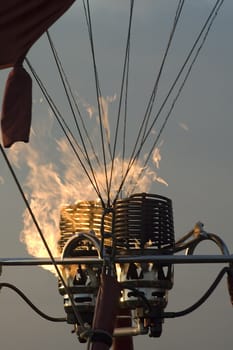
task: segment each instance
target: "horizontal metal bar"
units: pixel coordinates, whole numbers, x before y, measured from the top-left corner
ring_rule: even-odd
[[[158,255],[131,257],[133,256],[121,257],[119,258],[119,262],[125,263],[130,262],[146,262],[146,261],[162,263],[181,264],[188,264],[209,263],[228,263],[233,262],[233,256],[232,254],[230,255]],[[117,259],[114,260],[118,263]]]
[[[50,258],[3,258],[1,259],[0,260],[0,266],[31,266],[50,265],[54,265]],[[88,258],[89,257],[81,258],[83,257],[77,258],[66,258],[62,259],[57,257],[53,259],[55,260],[56,265],[62,265],[83,264],[103,264],[103,259],[95,258],[92,257]]]
[[[115,263],[146,262],[150,262],[178,264],[184,264],[223,263],[233,263],[233,254],[228,255],[169,255],[152,255],[130,256],[117,256],[115,259]],[[0,266],[30,266],[49,265],[53,265],[52,261],[48,258],[0,258]],[[55,258],[56,265],[86,264],[102,264],[104,259],[93,257],[80,257],[78,258]]]

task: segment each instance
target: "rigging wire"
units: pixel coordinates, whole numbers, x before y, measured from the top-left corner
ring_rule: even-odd
[[[1,282],[0,285],[0,291],[2,287],[8,288],[16,292],[31,308],[39,315],[43,318],[49,321],[54,322],[65,322],[68,320],[64,317],[53,317],[46,314],[39,309],[37,307],[21,290],[14,285],[9,283]]]
[[[124,169],[124,165],[126,154],[126,143],[127,125],[127,119],[128,111],[127,113],[128,107],[128,95],[129,77],[129,56],[128,54],[127,61],[127,73],[125,86],[125,98],[124,109],[124,113],[123,132],[123,137],[122,156],[122,168],[121,173],[121,175],[123,179]],[[130,49],[130,43],[129,45],[129,51]]]
[[[168,55],[174,36],[175,32],[177,28],[178,22],[180,18],[185,1],[186,0],[179,0],[174,19],[173,24],[171,31],[165,51],[160,67],[154,86],[153,90],[146,109],[145,115],[143,119],[142,125],[145,124],[142,139],[143,139],[146,133],[149,121],[155,101],[157,95],[159,83],[161,78],[162,74]]]
[[[111,186],[114,168],[114,164],[116,152],[116,148],[119,130],[120,119],[121,115],[121,111],[123,96],[124,86],[125,88],[125,109],[124,118],[123,139],[122,162],[122,177],[123,175],[123,167],[125,155],[126,139],[126,129],[127,107],[127,98],[128,88],[129,68],[130,46],[131,37],[131,33],[133,14],[134,4],[134,0],[130,0],[130,11],[128,28],[126,45],[125,54],[121,84],[119,100],[117,116],[117,120],[115,132],[113,150],[113,154],[110,174],[109,187],[109,192]]]
[[[92,179],[81,157],[74,146],[73,141],[75,142],[82,154],[85,160],[85,155],[76,140],[66,122],[58,110],[47,90],[34,69],[27,58],[25,60],[29,67],[37,83],[41,90],[51,109],[58,123],[65,135],[73,151],[84,171],[95,191],[97,195],[101,201],[102,205],[104,205],[104,201],[101,194],[98,184],[98,183],[95,177]],[[69,135],[70,133],[71,137]]]
[[[197,56],[199,55],[200,51],[204,44],[211,28],[216,17],[220,9],[224,2],[224,0],[217,0],[210,13],[205,23],[195,41],[189,53],[186,58],[184,63],[181,68],[168,93],[153,121],[142,142],[144,144],[146,140],[151,132],[163,108],[171,94],[174,88],[191,58],[197,46],[203,35],[204,35],[204,39],[202,39],[203,44],[201,44],[199,48],[197,50]],[[195,61],[189,65],[192,66],[195,62],[197,57],[194,57],[193,61]],[[206,34],[205,32],[206,29]]]
[[[209,298],[221,281],[224,275],[230,271],[232,270],[228,267],[224,267],[218,274],[214,281],[208,289],[204,294],[199,300],[189,307],[181,311],[175,312],[165,312],[163,315],[164,318],[170,318],[181,317],[186,315],[194,311],[199,307]]]
[[[109,190],[109,184],[107,166],[107,157],[105,147],[104,129],[103,114],[102,95],[101,93],[99,80],[95,54],[94,42],[93,37],[92,24],[89,0],[86,0],[86,4],[85,5],[85,0],[83,0],[83,4],[88,30],[91,49],[94,73],[95,81],[95,85],[97,101],[100,129],[101,143],[102,151],[104,166],[104,170],[106,185],[106,191],[108,195],[107,202],[107,207],[111,206],[110,205]],[[107,140],[108,147],[110,158],[112,159],[111,149],[109,141]]]
[[[154,104],[155,104],[155,100],[157,95],[159,83],[161,78],[171,45],[173,40],[176,29],[181,15],[185,0],[179,0],[176,10],[175,14],[171,31],[169,37],[167,45],[163,56],[159,71],[157,75],[155,83],[148,103],[146,109],[145,114],[141,123],[135,143],[131,155],[129,162],[129,164],[132,160],[134,156],[138,146],[141,137],[141,147],[143,146],[142,141],[145,136],[148,125]],[[140,153],[139,151],[138,153],[136,153],[135,161],[137,161],[139,157]],[[158,114],[157,118],[157,120],[159,116]]]
[[[217,15],[221,5],[221,3],[218,8],[216,10],[213,17],[212,17],[211,21],[208,26],[201,43],[196,52],[194,58],[193,58],[182,82],[175,97],[174,98],[169,110],[162,125],[154,142],[148,154],[142,167],[142,169],[138,176],[138,180],[139,180],[144,172],[153,152],[161,136],[161,135],[165,128],[173,110],[178,99],[181,93],[195,63],[199,55],[199,54],[205,43],[210,30]]]
[[[129,163],[124,176],[120,185],[116,196],[114,202],[116,201],[123,187],[129,172],[132,167],[137,160],[146,141],[150,135],[155,124],[157,120],[164,108],[170,96],[177,84],[183,72],[190,60],[199,42],[203,36],[203,33],[207,33],[206,38],[209,33],[209,31],[220,9],[224,2],[224,0],[217,0],[205,22],[194,43],[186,58],[177,75],[169,90],[158,111],[154,119],[146,133],[138,149],[135,154],[132,153]],[[171,112],[170,112],[169,116],[165,120],[160,130],[159,135],[160,136],[166,125]],[[175,99],[175,103],[176,102],[180,94],[178,90],[178,95]],[[197,50],[197,57],[199,54],[200,50]],[[175,107],[171,106],[171,111]],[[184,77],[184,83],[187,81]],[[191,63],[192,68],[194,63]],[[154,141],[154,148],[156,143]],[[188,71],[188,76],[190,73]],[[206,39],[205,37],[204,43]],[[183,86],[181,89],[182,90]]]
[[[128,165],[128,167],[125,174],[126,176],[122,176],[122,185],[120,185],[121,190],[119,190],[115,200],[117,199],[120,193],[130,170],[129,166],[134,156],[138,146],[141,137],[144,138],[152,111],[155,101],[158,89],[159,84],[169,51],[171,46],[178,23],[184,4],[185,0],[179,0],[176,10],[172,28],[170,33],[169,38],[163,57],[157,77],[146,109],[145,114],[140,127],[131,155]],[[133,163],[137,162],[143,145],[141,140],[141,146],[139,149],[140,151],[136,153],[135,159]]]
[[[68,296],[69,296],[74,313],[75,316],[77,320],[82,327],[84,327],[84,323],[80,314],[75,305],[75,303],[73,299],[73,295],[71,294],[69,289],[58,267],[58,265],[55,260],[49,246],[38,222],[30,205],[28,201],[21,185],[11,164],[8,158],[6,153],[3,148],[2,144],[0,142],[0,150],[11,174],[13,178],[21,196],[24,203],[29,213],[34,224],[48,254],[51,261],[52,262],[57,274],[61,281]]]
[[[147,105],[145,113],[140,127],[138,133],[131,156],[129,163],[131,161],[139,143],[139,142],[141,138],[141,143],[145,136],[148,126],[149,121],[152,113],[153,108],[155,104],[157,94],[159,85],[164,68],[168,55],[177,27],[183,8],[185,1],[186,0],[179,0],[176,10],[171,30],[168,41],[157,76],[155,82],[149,101]],[[140,153],[140,151],[136,157],[135,162],[136,163],[137,163],[139,158]],[[139,174],[138,179],[140,178],[140,174],[144,172],[145,169],[142,168],[141,172]],[[129,184],[132,185],[132,179]],[[157,118],[157,120],[159,116],[158,114]]]
[[[91,149],[99,167],[101,168],[101,165],[93,144],[89,135],[82,115],[73,93],[69,82],[67,76],[65,72],[60,58],[54,44],[50,34],[49,31],[46,31],[47,36],[50,46],[59,74],[66,95],[76,127],[78,131],[79,137],[80,137],[84,152],[93,177],[94,178],[95,178],[95,174],[94,169],[92,165],[82,133],[78,123],[77,119],[73,105],[74,104],[83,128],[86,137],[90,145]],[[73,100],[73,104],[72,103]]]

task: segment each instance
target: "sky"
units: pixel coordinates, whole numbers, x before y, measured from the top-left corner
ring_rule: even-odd
[[[148,192],[164,195],[172,199],[173,205],[175,233],[177,239],[193,228],[197,221],[203,222],[206,231],[219,234],[233,253],[232,217],[233,199],[232,175],[233,169],[232,141],[233,119],[232,67],[233,57],[233,3],[229,0],[225,0],[169,120],[160,140],[161,160],[159,170],[150,162],[151,167],[169,186],[153,181]],[[33,114],[31,143],[8,150],[7,154],[13,159],[16,153],[20,167],[15,165],[17,175],[24,185],[26,193],[30,193],[29,180],[34,180],[37,188],[51,194],[53,206],[59,209],[62,189],[69,194],[65,200],[83,198],[82,183],[75,160],[58,150],[56,140],[61,139],[62,135],[48,108],[35,82],[33,86]],[[133,144],[139,123],[158,71],[171,28],[177,2],[173,0],[154,1],[148,0],[141,1],[137,0],[135,4],[131,49],[132,62],[129,83],[129,125],[127,137],[128,150]],[[189,346],[189,350],[208,348],[215,350],[232,346],[231,326],[233,319],[233,312],[224,279],[211,298],[201,307],[191,314],[182,318],[165,321],[161,338],[151,339],[147,336],[134,337],[135,350],[143,348],[164,350],[172,346],[176,350]],[[92,1],[93,28],[97,64],[103,97],[109,101],[109,123],[112,137],[115,123],[112,116],[116,110],[123,61],[124,43],[128,17],[128,6],[126,1]],[[97,148],[99,144],[96,121],[96,103],[90,50],[81,2],[77,2],[52,28],[50,32],[73,88],[83,108],[94,111],[93,117],[86,121]],[[69,325],[51,323],[40,318],[10,290],[3,289],[0,294],[1,321],[0,336],[2,346],[7,349],[39,350],[44,348],[55,349],[85,349],[85,345],[79,344]],[[25,243],[20,242],[20,233],[23,229],[24,205],[2,156],[0,162],[0,220],[1,224],[0,257],[29,257]],[[165,96],[213,4],[213,0],[186,1],[159,85],[158,106]],[[40,267],[4,267],[0,281],[14,283],[41,309],[52,316],[64,316],[63,301],[58,292],[56,276]],[[179,311],[192,304],[205,292],[216,276],[221,265],[175,265],[174,287],[169,293],[168,311]],[[49,90],[66,119],[72,124],[65,97],[46,38],[42,37],[29,52],[28,58]],[[62,179],[62,187],[59,181],[51,185],[50,178],[41,176],[46,167],[56,171]],[[219,250],[211,243],[204,242],[198,250],[201,254],[216,254]],[[2,97],[7,72],[3,70],[0,74],[0,96]],[[57,231],[56,224],[52,221],[47,231],[52,232]],[[161,126],[161,121],[152,135],[151,142]],[[37,202],[38,211],[44,213],[41,203]],[[28,160],[34,161],[34,174]]]

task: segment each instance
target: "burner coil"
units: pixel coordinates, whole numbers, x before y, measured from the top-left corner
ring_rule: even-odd
[[[143,194],[135,194],[126,199],[118,200],[115,205],[115,215],[113,228],[116,241],[117,251],[128,253],[133,249],[135,252],[142,249],[144,254],[146,250],[151,248],[155,250],[159,253],[173,253],[175,241],[174,235],[174,231],[172,207],[172,203],[170,199],[162,196],[151,194],[141,193]]]

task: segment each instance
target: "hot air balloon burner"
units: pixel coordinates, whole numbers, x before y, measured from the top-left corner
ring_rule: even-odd
[[[131,197],[117,201],[115,208],[114,236],[116,237],[116,251],[118,257],[125,256],[135,256],[135,262],[121,264],[117,264],[117,275],[122,287],[122,295],[120,301],[120,307],[124,309],[131,309],[143,323],[144,327],[149,328],[151,336],[160,336],[162,329],[162,320],[161,315],[167,304],[168,300],[168,291],[173,287],[173,278],[174,270],[172,264],[160,264],[150,261],[150,257],[156,255],[173,254],[175,244],[172,205],[171,199],[157,195],[144,193],[132,195]],[[138,256],[144,256],[144,263],[139,263],[136,262]]]
[[[168,291],[173,287],[173,266],[169,264],[158,264],[149,260],[152,255],[173,254],[174,248],[174,235],[172,209],[171,201],[163,196],[142,193],[133,195],[125,199],[116,200],[112,212],[105,214],[100,202],[84,201],[66,207],[62,210],[60,223],[61,235],[59,245],[63,258],[70,258],[89,257],[102,259],[104,249],[104,256],[115,257],[119,263],[114,264],[117,277],[122,289],[122,293],[119,302],[120,310],[128,310],[134,313],[135,317],[139,320],[141,332],[150,331],[151,336],[159,336],[161,332],[161,314],[167,304]],[[98,291],[102,265],[90,262],[86,264],[78,264],[63,266],[63,276],[79,312],[81,313],[84,322],[91,325]],[[64,307],[67,314],[67,322],[73,324],[77,323],[70,300],[62,284],[59,284],[59,290],[64,298]],[[137,256],[144,257],[144,263],[137,263]],[[103,247],[103,232],[105,238]],[[131,259],[126,263],[128,256]],[[135,256],[135,262],[131,261]],[[123,258],[124,263],[119,262]]]

